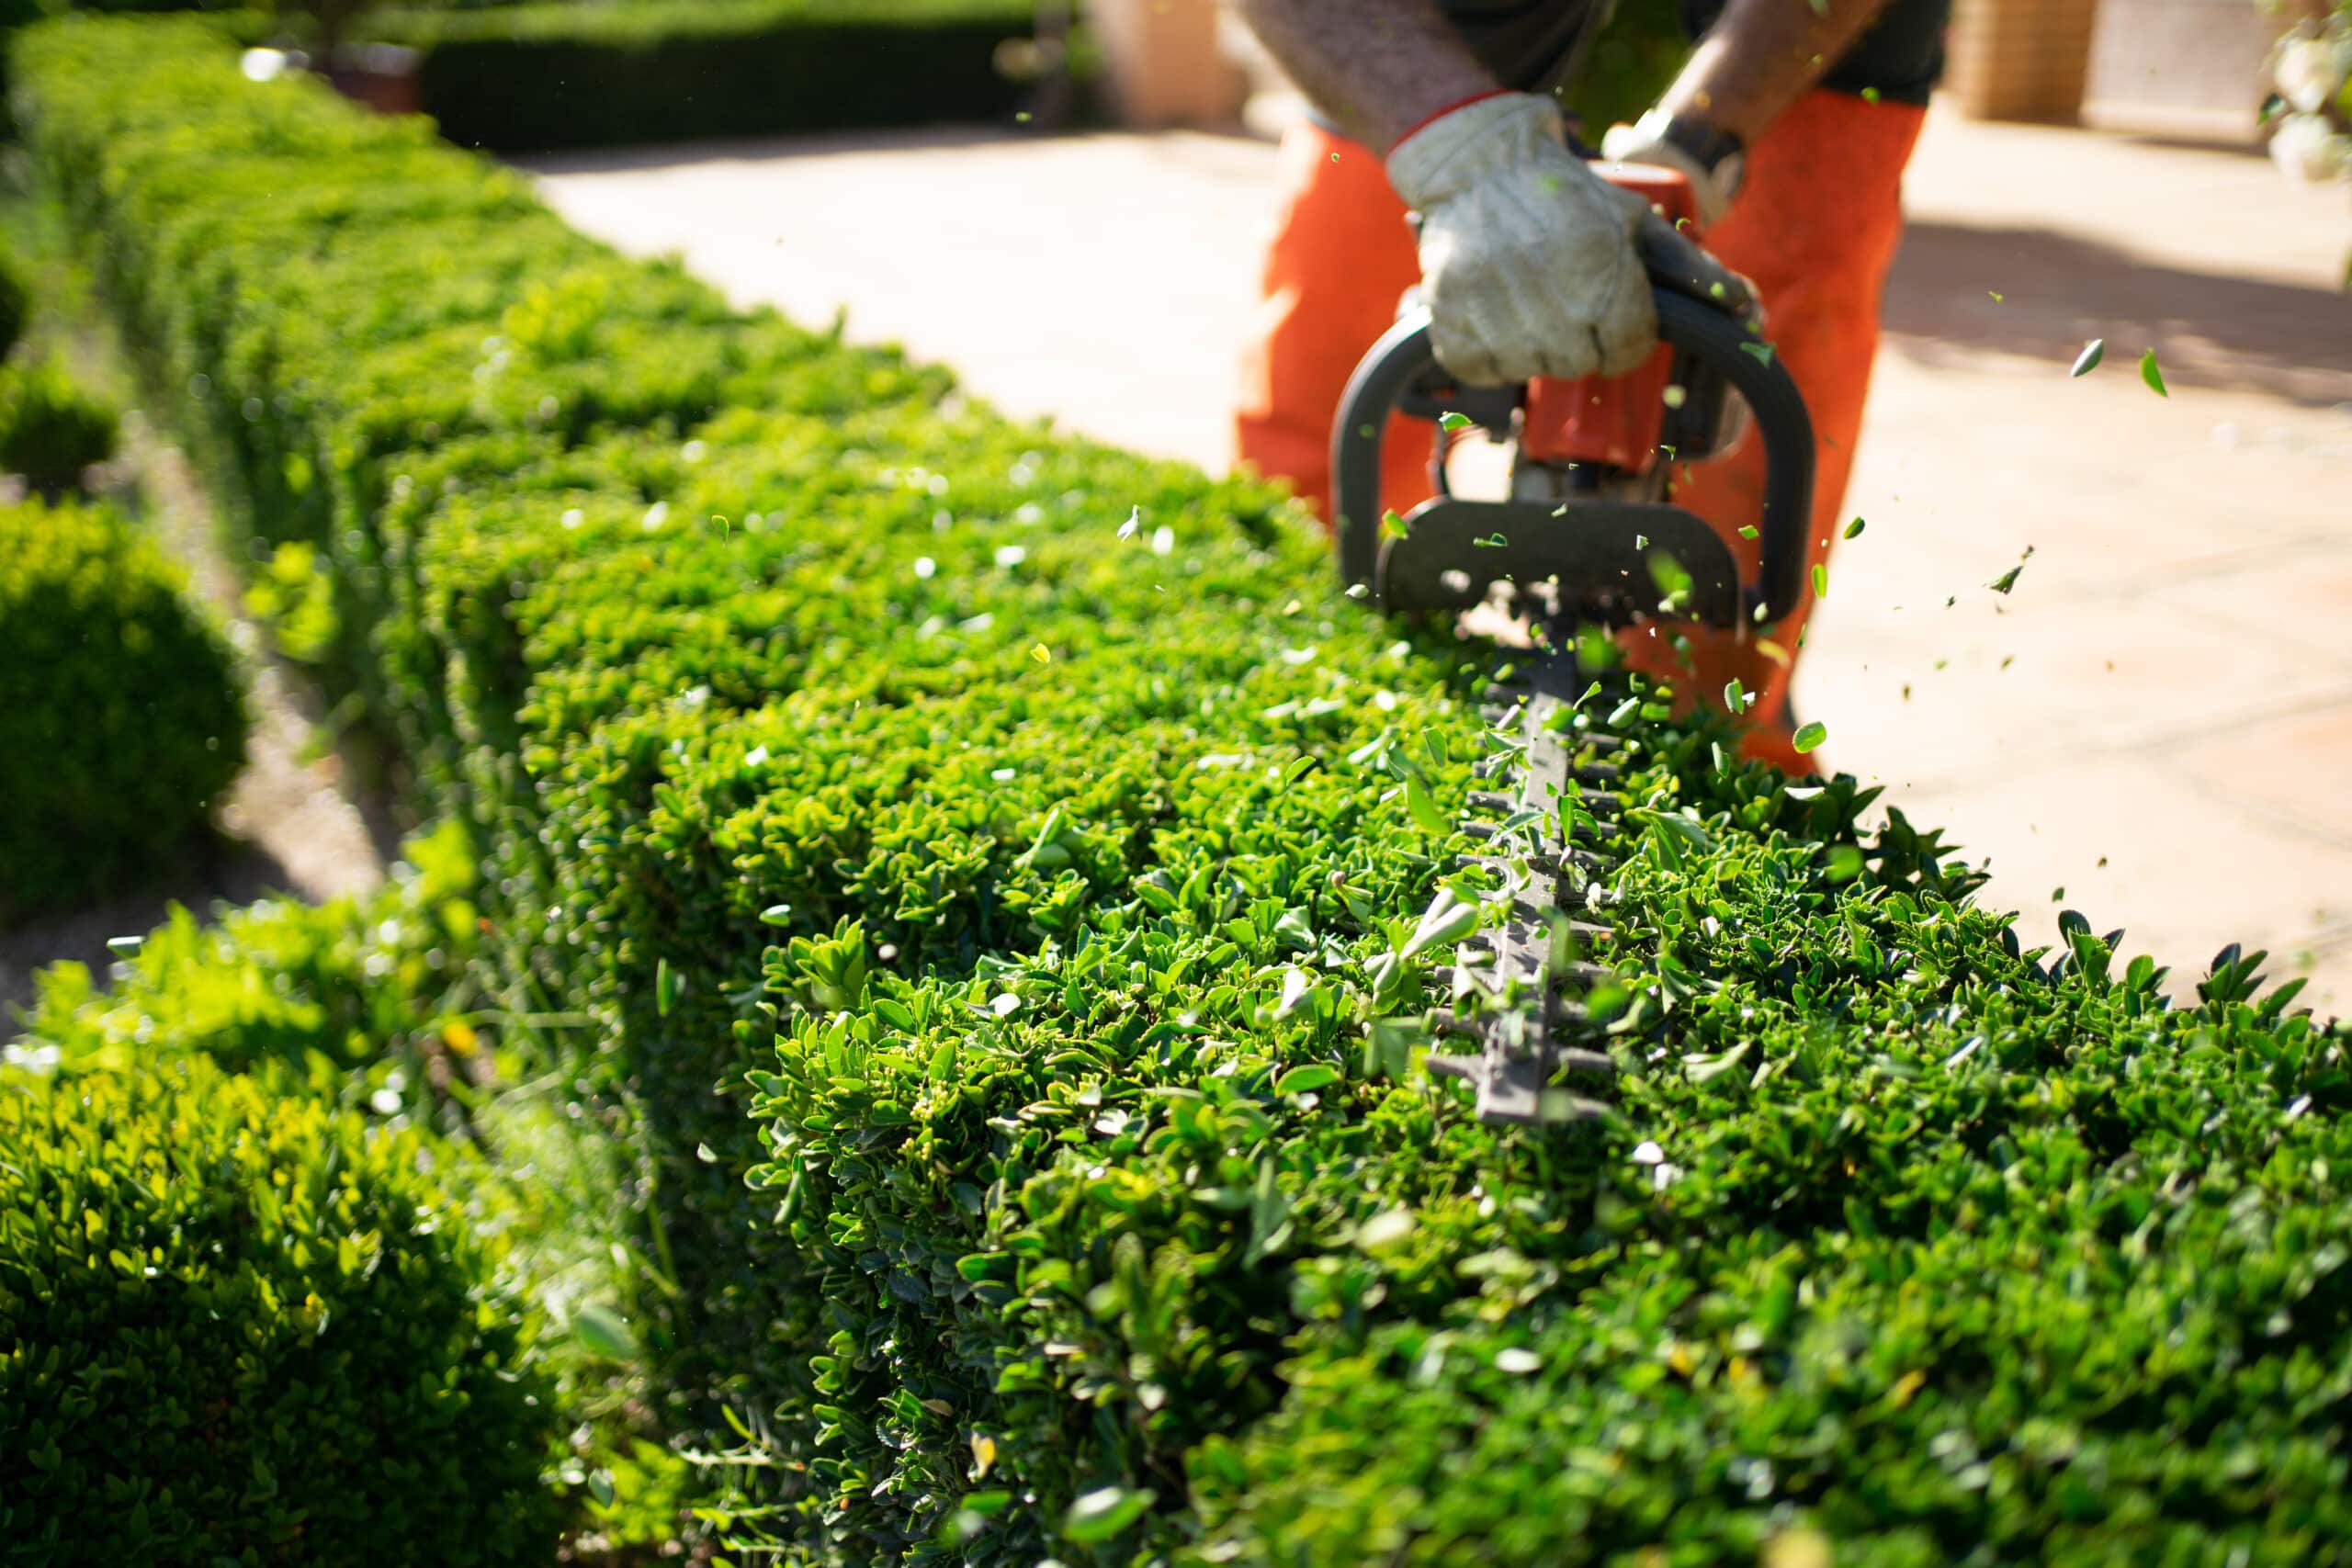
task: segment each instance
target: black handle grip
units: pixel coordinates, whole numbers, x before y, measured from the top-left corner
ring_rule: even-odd
[[[1802,597],[1814,484],[1815,442],[1808,412],[1787,368],[1733,314],[1661,287],[1655,291],[1660,341],[1720,372],[1747,401],[1765,445],[1767,469],[1762,517],[1759,581],[1747,588],[1750,614],[1762,623],[1778,621],[1792,610]],[[1417,380],[1434,365],[1425,310],[1399,319],[1360,363],[1342,398],[1333,449],[1334,504],[1340,570],[1345,583],[1373,589],[1379,555],[1381,455],[1389,416]]]

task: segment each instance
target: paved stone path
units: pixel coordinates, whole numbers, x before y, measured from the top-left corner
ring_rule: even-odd
[[[2023,910],[2028,936],[2048,942],[2067,906],[2188,974],[2232,939],[2273,950],[2275,974],[2308,970],[2323,1010],[2352,1010],[2352,300],[2338,291],[2352,227],[2341,193],[2288,188],[2260,158],[2052,129],[1975,124],[1937,114],[1907,187],[1912,226],[1889,290],[1888,328],[1849,504],[1871,526],[1841,549],[1799,684],[1802,711],[1829,726],[1832,764],[1880,779],[1915,821],[1945,825],[1996,874],[1991,897]],[[1231,361],[1251,304],[1273,163],[1263,141],[1187,133],[1049,138],[977,132],[700,147],[542,164],[542,188],[570,220],[634,253],[672,251],[733,296],[817,322],[845,308],[849,333],[953,364],[983,396],[1132,446],[1223,466]],[[2135,370],[2143,348],[2157,349],[2172,395],[2158,400]],[[2089,337],[2108,340],[2106,365],[2077,381],[2066,368]],[[2035,549],[2008,596],[1984,585]]]

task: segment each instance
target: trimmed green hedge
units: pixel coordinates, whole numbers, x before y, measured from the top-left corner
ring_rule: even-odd
[[[0,1447],[10,1458],[0,1485],[0,1525],[13,1555],[30,1563],[222,1562],[545,1563],[552,1549],[554,1509],[538,1482],[555,1416],[521,1310],[490,1282],[495,1260],[435,1185],[435,1147],[191,1059],[156,1071],[43,1079],[11,1071],[0,1082]]]
[[[1668,1561],[1859,1561],[2326,1559],[2343,1552],[2351,1339],[2345,1048],[2233,954],[2176,1008],[2160,971],[2075,922],[2055,963],[1967,899],[1979,879],[1849,781],[1793,789],[1646,702],[1585,719],[1629,742],[1597,1008],[1626,1071],[1613,1123],[1541,1134],[1488,1128],[1411,1059],[1445,953],[1412,937],[1467,840],[1432,829],[1488,750],[1484,652],[1381,622],[1336,593],[1319,538],[1274,495],[1005,421],[950,393],[944,377],[723,306],[673,269],[626,265],[556,225],[514,179],[289,83],[254,88],[178,31],[95,25],[42,30],[25,55],[33,147],[209,469],[261,539],[311,543],[351,602],[333,668],[368,694],[434,800],[487,844],[485,963],[517,1008],[559,999],[598,1021],[582,1083],[628,1117],[649,1304],[636,1327],[684,1425],[728,1402],[756,1451],[735,1534],[775,1533],[805,1562],[1563,1562],[1665,1549]]]
[[[180,852],[202,826],[210,800],[232,781],[243,761],[248,721],[232,655],[220,632],[187,597],[180,572],[106,509],[26,503],[0,507],[0,917],[61,906],[128,884]]]
[[[999,69],[1000,46],[1035,36],[1034,0],[653,0],[639,4],[551,4],[386,14],[365,23],[368,36],[421,49],[420,86],[424,108],[454,142],[507,152],[628,145],[677,140],[1007,120],[1023,105],[1029,87]]]

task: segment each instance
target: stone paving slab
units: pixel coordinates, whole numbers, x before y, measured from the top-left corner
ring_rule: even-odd
[[[2023,910],[2030,938],[2049,942],[2066,906],[2188,973],[2232,939],[2273,949],[2276,973],[2308,968],[2323,1010],[2352,1010],[2352,301],[2335,290],[2352,231],[2340,194],[2286,187],[2263,159],[2046,128],[1979,124],[1932,116],[1906,190],[1912,224],[1886,299],[1887,333],[1849,502],[1870,527],[1840,549],[1799,683],[1800,707],[1830,727],[1832,763],[1879,780],[1917,821],[1946,825],[1996,872],[1990,897]],[[1264,141],[1192,133],[1047,138],[977,131],[711,146],[540,163],[541,188],[571,220],[637,254],[671,251],[732,296],[819,322],[845,308],[847,332],[948,363],[999,406],[1214,468],[1227,463],[1231,363],[1252,305],[1274,162]],[[2107,363],[2077,381],[2065,369],[2089,337],[2108,339]],[[2172,390],[2161,400],[2139,382],[2137,359],[2154,347]],[[2009,595],[1984,585],[2035,548]]]

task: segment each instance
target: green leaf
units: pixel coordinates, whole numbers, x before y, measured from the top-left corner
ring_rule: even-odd
[[[1355,1237],[1356,1245],[1364,1251],[1380,1252],[1399,1245],[1417,1229],[1417,1220],[1409,1209],[1397,1205],[1373,1216],[1358,1227]]]
[[[682,991],[682,983],[679,976],[665,957],[657,961],[656,989],[657,1014],[666,1018],[671,1012]]]
[[[1986,585],[1993,591],[2005,595],[2011,592],[2018,579],[2026,563],[2035,552],[2033,547],[2029,547],[2018,564]]]
[[[1436,835],[1444,835],[1453,831],[1453,825],[1436,805],[1433,798],[1418,776],[1408,776],[1404,787],[1408,814],[1424,831]]]
[[[1809,753],[1818,748],[1826,739],[1827,731],[1825,725],[1817,721],[1805,724],[1796,731],[1792,742],[1794,750],[1801,754]]]
[[[1815,563],[1812,568],[1811,577],[1814,592],[1816,599],[1826,598],[1828,580],[1826,563]]]
[[[1441,415],[1439,423],[1442,429],[1449,432],[1458,431],[1469,426],[1474,423],[1470,417],[1461,412],[1450,411]]]
[[[1341,1080],[1341,1076],[1337,1069],[1324,1064],[1308,1064],[1291,1068],[1278,1078],[1275,1087],[1277,1094],[1291,1095],[1312,1092]]]
[[[1772,362],[1775,351],[1774,345],[1768,343],[1747,343],[1740,345],[1742,351],[1768,366]]]
[[[1755,525],[1743,525],[1737,528],[1737,533],[1740,537],[1749,540],[1757,540],[1760,536],[1760,531]]]
[[[1842,883],[1853,880],[1861,874],[1865,867],[1865,858],[1860,849],[1854,846],[1842,844],[1830,847],[1827,856],[1827,868],[1829,876],[1834,882]]]
[[[1848,525],[1844,531],[1843,537],[1849,540],[1858,537],[1864,532],[1866,525],[1865,519],[1858,514]]]
[[[1450,888],[1442,886],[1398,956],[1408,960],[1433,947],[1458,942],[1477,928],[1479,907],[1459,901]]]
[[[1064,1517],[1062,1533],[1065,1539],[1080,1545],[1093,1545],[1110,1541],[1133,1525],[1156,1501],[1155,1492],[1110,1486],[1081,1494],[1070,1506]]]
[[[1738,1066],[1749,1053],[1753,1044],[1753,1041],[1744,1041],[1720,1055],[1685,1058],[1685,1071],[1689,1081],[1695,1085],[1706,1083]]]
[[[2074,362],[2069,375],[2074,378],[2080,378],[2098,367],[2103,358],[2105,344],[2103,339],[2094,338],[2086,344]]]
[[[2160,396],[2169,397],[2154,350],[2151,348],[2143,353],[2140,363],[2141,376],[2144,384]]]
[[[592,1302],[574,1310],[571,1325],[574,1337],[592,1354],[607,1360],[632,1361],[639,1355],[639,1345],[626,1319],[612,1306]]]

